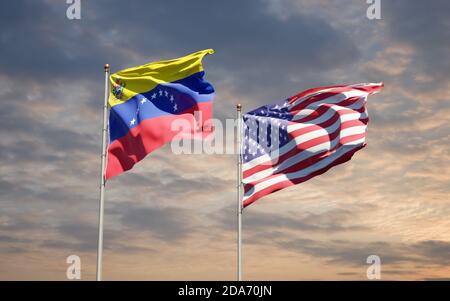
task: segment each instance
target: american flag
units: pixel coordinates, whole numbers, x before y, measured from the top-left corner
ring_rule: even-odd
[[[325,172],[332,167],[350,160],[354,153],[365,146],[366,128],[369,120],[367,111],[365,106],[368,95],[378,92],[383,88],[383,83],[363,84],[320,87],[307,90],[280,102],[264,106],[244,114],[243,139],[242,148],[244,196],[243,201],[243,207],[247,206],[263,196],[292,185],[299,184]]]

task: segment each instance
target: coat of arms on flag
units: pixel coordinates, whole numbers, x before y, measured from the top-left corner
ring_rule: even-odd
[[[171,127],[172,121],[183,119],[190,123],[194,131],[206,132],[213,129],[206,124],[212,117],[212,101],[214,97],[214,87],[204,79],[204,72],[202,60],[205,55],[214,53],[212,49],[207,49],[176,59],[156,62],[123,70],[110,76],[110,84],[111,90],[109,100],[110,109],[109,120],[109,134],[108,157],[105,176],[107,180],[132,168],[134,164],[141,160],[148,154],[166,143],[183,136],[180,132],[174,131]],[[186,133],[184,137],[194,133]],[[195,116],[201,116],[199,121]]]

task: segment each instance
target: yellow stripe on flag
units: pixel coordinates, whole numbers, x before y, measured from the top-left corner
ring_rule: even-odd
[[[203,71],[202,59],[205,55],[214,53],[214,49],[205,49],[180,58],[169,60],[154,62],[144,65],[125,69],[111,75],[110,80],[111,85],[109,103],[111,107],[125,102],[137,94],[148,92],[157,86],[158,84],[171,82],[179,80],[199,72]]]

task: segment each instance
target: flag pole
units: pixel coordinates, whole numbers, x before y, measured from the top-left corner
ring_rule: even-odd
[[[99,209],[99,217],[98,238],[98,242],[96,276],[96,280],[101,282],[102,278],[102,266],[103,244],[103,229],[104,209],[105,187],[106,182],[105,177],[105,172],[107,152],[107,120],[108,108],[109,86],[109,81],[110,65],[106,63],[104,67],[105,77],[105,89],[103,111],[102,143],[101,162],[100,194]]]
[[[242,134],[242,108],[241,104],[237,104],[236,108],[237,110],[237,116],[238,120],[237,125],[237,280],[240,281],[242,280],[242,215],[243,211],[242,198],[242,153],[241,155],[242,148],[241,144]]]

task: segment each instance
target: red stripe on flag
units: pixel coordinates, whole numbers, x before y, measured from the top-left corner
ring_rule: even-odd
[[[106,174],[105,178],[109,179],[131,169],[134,165],[141,160],[148,154],[167,143],[173,140],[175,136],[180,135],[180,132],[171,130],[172,121],[182,119],[186,120],[190,123],[193,130],[196,128],[194,116],[194,111],[201,111],[202,121],[202,126],[205,126],[205,122],[212,118],[212,102],[203,102],[179,115],[167,115],[149,119],[143,121],[137,126],[133,128],[124,136],[112,142],[108,147],[108,157],[106,169]],[[194,133],[190,132],[185,134],[189,135],[194,134],[194,138],[202,138],[211,132],[205,131],[206,132]]]
[[[267,176],[259,180],[253,181],[246,184],[249,187],[243,191],[247,192],[250,188],[250,187],[267,180],[275,177],[280,174],[285,174],[299,171],[312,165],[318,162],[332,154],[340,148],[346,144],[356,141],[365,137],[365,133],[361,134],[357,134],[349,136],[343,138],[338,142],[336,146],[327,151],[323,151],[303,160],[294,163],[279,170],[274,173]],[[274,168],[280,165],[278,164],[274,165],[269,168]]]
[[[243,175],[244,179],[256,173],[278,165],[293,156],[306,150],[310,148],[329,141],[333,141],[340,133],[344,129],[367,124],[368,119],[362,119],[360,120],[352,120],[344,122],[333,132],[329,132],[321,136],[316,137],[312,139],[294,145],[292,149],[272,161],[268,160],[249,169],[244,170]],[[294,138],[312,131],[322,128],[320,125],[316,128],[312,129],[308,127],[309,130],[301,129],[291,132],[293,133],[288,134]],[[336,149],[335,147],[330,150]],[[329,126],[333,124],[327,125]]]
[[[272,150],[270,157],[266,155],[254,158],[243,165],[244,197],[244,208],[265,195],[289,186],[301,183],[327,171],[332,167],[350,160],[353,154],[365,146],[366,128],[369,120],[365,107],[366,99],[369,95],[380,91],[385,85],[381,84],[366,84],[320,87],[306,90],[288,99],[288,112],[294,116],[289,122],[287,130],[290,140],[281,149],[283,153],[276,154],[276,150]],[[277,118],[276,113],[272,116],[256,111],[250,112],[260,118]],[[345,118],[344,116],[352,113],[356,115]],[[245,139],[251,140],[248,135]],[[249,145],[248,140],[243,141]],[[249,152],[250,148],[244,150]]]
[[[254,202],[258,199],[266,195],[282,189],[287,187],[301,183],[306,181],[314,177],[324,173],[334,166],[344,163],[350,160],[354,154],[356,152],[366,146],[364,145],[356,148],[344,154],[330,164],[321,169],[318,170],[304,177],[284,181],[268,187],[259,191],[248,198],[243,202],[243,206],[246,207]]]

